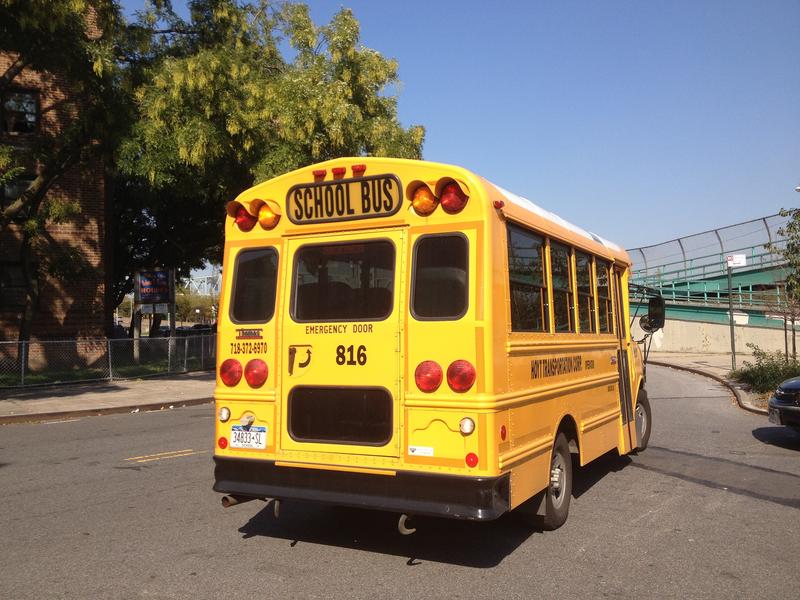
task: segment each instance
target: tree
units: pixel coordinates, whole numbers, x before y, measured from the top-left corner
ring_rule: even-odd
[[[36,173],[31,182],[0,211],[0,234],[13,222],[19,225],[19,261],[22,266],[26,285],[25,310],[20,324],[19,339],[29,339],[31,324],[37,308],[41,276],[46,275],[65,280],[78,275],[89,266],[71,246],[60,246],[46,236],[46,224],[68,221],[81,211],[75,202],[48,196],[48,192],[63,175],[89,157],[105,157],[115,137],[113,131],[121,99],[117,82],[118,63],[115,58],[121,23],[118,6],[111,0],[0,0],[0,37],[3,49],[11,54],[11,61],[0,77],[0,93],[5,93],[27,69],[42,73],[55,74],[69,82],[71,93],[61,108],[67,115],[54,129],[43,131],[31,142],[0,145],[0,178],[5,182],[15,179],[25,167]]]
[[[419,158],[424,134],[423,127],[404,128],[397,119],[397,98],[385,92],[397,82],[397,63],[359,44],[359,24],[349,9],[342,9],[328,25],[315,26],[305,5],[225,0],[196,0],[190,3],[191,18],[184,22],[171,9],[169,2],[157,2],[141,15],[135,28],[152,34],[137,58],[144,74],[135,88],[138,118],[118,152],[123,176],[116,182],[118,243],[116,255],[115,296],[119,302],[133,285],[124,277],[139,266],[176,267],[183,276],[207,259],[220,262],[224,203],[255,183],[308,164],[344,155],[368,155]]]
[[[795,300],[800,299],[800,209],[783,209],[778,213],[783,217],[790,217],[785,225],[778,229],[778,236],[783,240],[782,242],[765,244],[766,249],[782,257],[787,262],[788,272],[785,282],[787,296]]]

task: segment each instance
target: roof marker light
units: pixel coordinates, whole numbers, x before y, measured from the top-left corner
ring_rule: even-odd
[[[366,164],[356,164],[351,167],[354,176],[358,177],[363,175],[365,172],[367,167]]]
[[[438,204],[438,200],[426,185],[420,185],[414,192],[412,202],[412,206],[417,214],[421,216],[428,216],[435,210]]]
[[[313,170],[313,175],[315,179],[324,179],[327,173],[328,172],[324,169]]]
[[[275,212],[271,206],[267,203],[263,203],[259,209],[258,216],[258,221],[262,228],[266,230],[271,230],[277,225],[280,219],[281,215]]]
[[[441,190],[440,200],[442,207],[448,214],[453,214],[462,210],[466,204],[468,197],[462,190],[458,184],[454,182],[450,182]]]
[[[245,207],[239,206],[236,210],[234,220],[241,231],[247,232],[253,229],[257,221],[257,218],[249,213]]]
[[[339,178],[343,177],[346,173],[346,168],[344,167],[335,167],[331,169],[332,175],[333,173],[334,178]]]
[[[500,200],[495,200],[493,203],[494,208],[497,209],[501,209],[505,206],[504,201]]]

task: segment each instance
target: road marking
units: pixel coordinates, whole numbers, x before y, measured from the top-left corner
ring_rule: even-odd
[[[126,458],[125,461],[146,462],[189,455],[202,453],[206,451],[195,451],[192,449],[182,449],[180,450],[169,451],[157,453]]]
[[[82,419],[76,418],[72,419],[47,421],[41,423],[45,425],[56,424],[74,422],[81,420]]]
[[[168,459],[189,456],[199,454],[207,452],[208,451],[195,451],[190,451],[177,454],[173,454],[164,456],[157,456],[150,458],[143,458],[134,462],[138,463],[144,463],[148,462]]]

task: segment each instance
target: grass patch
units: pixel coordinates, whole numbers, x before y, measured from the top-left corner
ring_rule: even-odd
[[[770,352],[764,351],[754,344],[746,344],[753,352],[754,362],[745,361],[742,367],[731,373],[732,378],[738,381],[749,385],[754,392],[765,393],[775,390],[780,383],[787,379],[800,376],[800,361],[786,358],[780,351]]]

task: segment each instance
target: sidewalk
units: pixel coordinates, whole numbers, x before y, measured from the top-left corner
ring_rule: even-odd
[[[725,354],[677,353],[651,351],[648,359],[652,364],[665,365],[707,375],[722,382],[730,388],[740,406],[746,410],[763,414],[767,414],[766,405],[757,394],[751,392],[729,377],[731,369],[731,357],[729,353]],[[753,360],[751,354],[737,354],[736,362],[737,368],[741,368],[744,362]]]
[[[155,410],[207,403],[212,401],[214,382],[214,372],[207,371],[152,378],[90,383],[0,390],[0,424],[60,419],[76,416],[131,412],[139,410]],[[658,352],[650,352],[649,360],[654,364],[665,365],[701,373],[721,381],[730,388],[742,408],[755,412],[766,414],[766,410],[759,403],[756,396],[728,378],[731,365],[730,354],[694,354]],[[737,357],[737,367],[750,356]]]
[[[143,379],[104,381],[90,383],[8,389],[0,389],[0,424],[19,422],[28,422],[87,415],[132,412],[139,410],[156,410],[208,403],[212,400],[215,377],[213,370]]]

